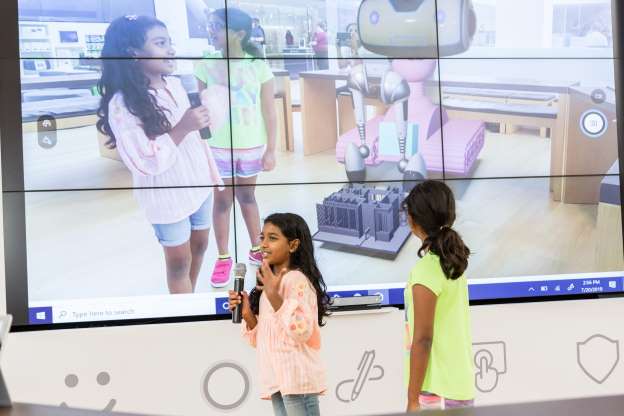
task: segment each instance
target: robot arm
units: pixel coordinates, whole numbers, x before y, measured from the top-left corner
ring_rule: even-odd
[[[366,133],[366,109],[364,99],[370,92],[365,64],[363,63],[356,66],[350,71],[347,82],[347,85],[352,95],[357,127],[360,138],[359,152],[362,158],[365,159],[370,155],[370,148],[368,147]]]
[[[408,101],[411,91],[408,83],[401,75],[391,70],[387,70],[383,75],[380,88],[380,98],[382,102],[388,106],[395,106],[395,113],[397,126],[399,146],[401,157],[398,167],[401,173],[405,172],[408,162],[406,155],[406,150],[408,115]],[[368,145],[366,133],[366,109],[364,97],[370,94],[370,89],[367,76],[366,65],[363,63],[356,66],[350,71],[347,82],[347,85],[350,90],[352,95],[357,126],[360,139],[360,144],[358,148],[359,155],[362,159],[366,159],[370,154],[370,149]]]
[[[401,173],[405,172],[408,162],[406,155],[407,127],[408,119],[408,101],[411,91],[408,82],[396,72],[389,70],[383,75],[380,92],[380,97],[383,103],[389,106],[395,106],[395,113],[401,159],[398,166]]]

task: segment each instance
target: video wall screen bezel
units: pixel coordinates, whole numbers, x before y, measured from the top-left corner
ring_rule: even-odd
[[[0,38],[7,39],[0,57],[0,113],[0,137],[2,148],[3,213],[4,223],[4,245],[7,310],[14,315],[12,331],[29,331],[114,326],[175,323],[184,322],[223,320],[230,319],[227,314],[179,316],[156,318],[82,322],[37,325],[19,323],[28,321],[27,296],[27,287],[23,273],[26,269],[26,252],[24,203],[23,156],[21,143],[22,131],[20,65],[18,15],[18,0],[5,0],[0,3]],[[611,294],[602,294],[592,293],[564,296],[502,298],[470,301],[471,305],[482,305],[543,302],[624,297],[624,292]],[[624,104],[624,65],[619,58],[624,50],[620,32],[614,30],[615,81],[617,101]],[[624,135],[620,133],[618,137],[618,152],[620,167],[619,171],[620,183],[624,183]],[[624,26],[624,7],[613,0],[612,5],[614,22],[620,22]],[[619,116],[617,120],[618,132],[624,132],[624,117]],[[403,303],[393,303],[387,306],[403,308]],[[22,194],[21,203],[14,198],[15,194]],[[624,201],[624,189],[620,188],[621,201]],[[618,109],[619,115],[623,111]]]

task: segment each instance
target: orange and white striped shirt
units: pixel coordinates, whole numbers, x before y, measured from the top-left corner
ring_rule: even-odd
[[[289,271],[281,280],[279,292],[284,302],[277,312],[263,292],[260,299],[258,321],[254,330],[248,330],[247,325],[242,323],[243,335],[256,350],[258,363],[262,399],[270,399],[274,393],[279,392],[283,395],[323,393],[326,389],[326,378],[325,369],[320,356],[321,339],[318,319],[316,291],[305,275],[299,271]]]

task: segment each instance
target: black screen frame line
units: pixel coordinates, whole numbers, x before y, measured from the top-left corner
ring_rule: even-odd
[[[184,322],[209,321],[230,319],[229,315],[207,315],[179,316],[106,321],[97,321],[39,325],[20,324],[28,322],[28,298],[26,278],[27,264],[24,189],[22,134],[21,94],[19,39],[18,10],[18,0],[0,0],[0,39],[6,40],[0,50],[0,141],[1,147],[4,250],[7,310],[14,316],[11,331],[32,331],[114,326],[179,323]],[[624,292],[613,294],[583,294],[571,296],[495,299],[484,301],[471,301],[471,305],[484,305],[518,303],[526,303],[624,297]],[[614,30],[614,52],[616,99],[616,103],[624,103],[624,66],[621,61],[621,57],[624,53],[624,40],[619,31]],[[618,151],[620,170],[620,184],[624,183],[624,122],[620,105],[617,109]],[[624,25],[624,5],[620,5],[617,0],[612,0],[613,27],[618,27],[617,21]],[[621,201],[624,201],[624,187],[620,186]],[[401,307],[404,305],[388,305]]]

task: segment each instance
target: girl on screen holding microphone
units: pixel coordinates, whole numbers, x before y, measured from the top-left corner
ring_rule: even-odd
[[[466,407],[472,406],[474,397],[474,373],[472,361],[472,347],[467,280],[464,273],[468,265],[469,250],[459,235],[452,227],[455,220],[455,201],[452,192],[444,183],[436,181],[425,181],[415,186],[403,204],[413,234],[423,242],[418,254],[421,259],[411,271],[404,296],[407,322],[406,355],[406,372],[408,388],[408,412],[423,409]]]
[[[242,329],[245,338],[256,348],[263,399],[271,399],[276,416],[320,416],[318,396],[326,390],[325,370],[320,358],[320,328],[327,313],[328,298],[323,278],[316,264],[311,234],[305,221],[298,215],[286,213],[272,215],[265,219],[261,235],[262,265],[257,274],[258,286],[249,294],[229,291],[229,309],[234,310],[238,305],[242,305]]]
[[[260,266],[262,259],[258,241],[261,225],[258,203],[255,195],[258,176],[263,172],[272,171],[276,165],[277,120],[274,102],[274,77],[271,69],[265,61],[257,58],[261,54],[250,40],[252,29],[252,19],[246,12],[233,7],[216,10],[209,15],[208,24],[211,44],[220,51],[197,64],[195,73],[201,89],[207,91],[210,96],[224,97],[221,101],[230,109],[231,117],[220,129],[213,130],[213,138],[209,141],[221,176],[228,188],[215,194],[214,225],[219,255],[212,272],[211,283],[215,288],[229,285],[233,260],[229,250],[231,215],[235,198],[239,205],[249,237],[250,245],[248,260],[251,265]],[[231,184],[240,185],[232,192]]]
[[[166,27],[160,20],[144,16],[126,16],[113,21],[106,32],[102,58],[102,77],[99,83],[99,91],[102,97],[98,114],[97,130],[109,137],[108,148],[116,147],[123,162],[132,174],[135,197],[152,225],[156,237],[163,248],[166,266],[167,283],[170,293],[190,293],[194,291],[206,249],[212,219],[213,187],[222,183],[210,146],[200,137],[199,129],[219,127],[211,122],[211,115],[204,105],[192,109],[186,92],[178,78],[171,76],[176,68],[174,50]]]

